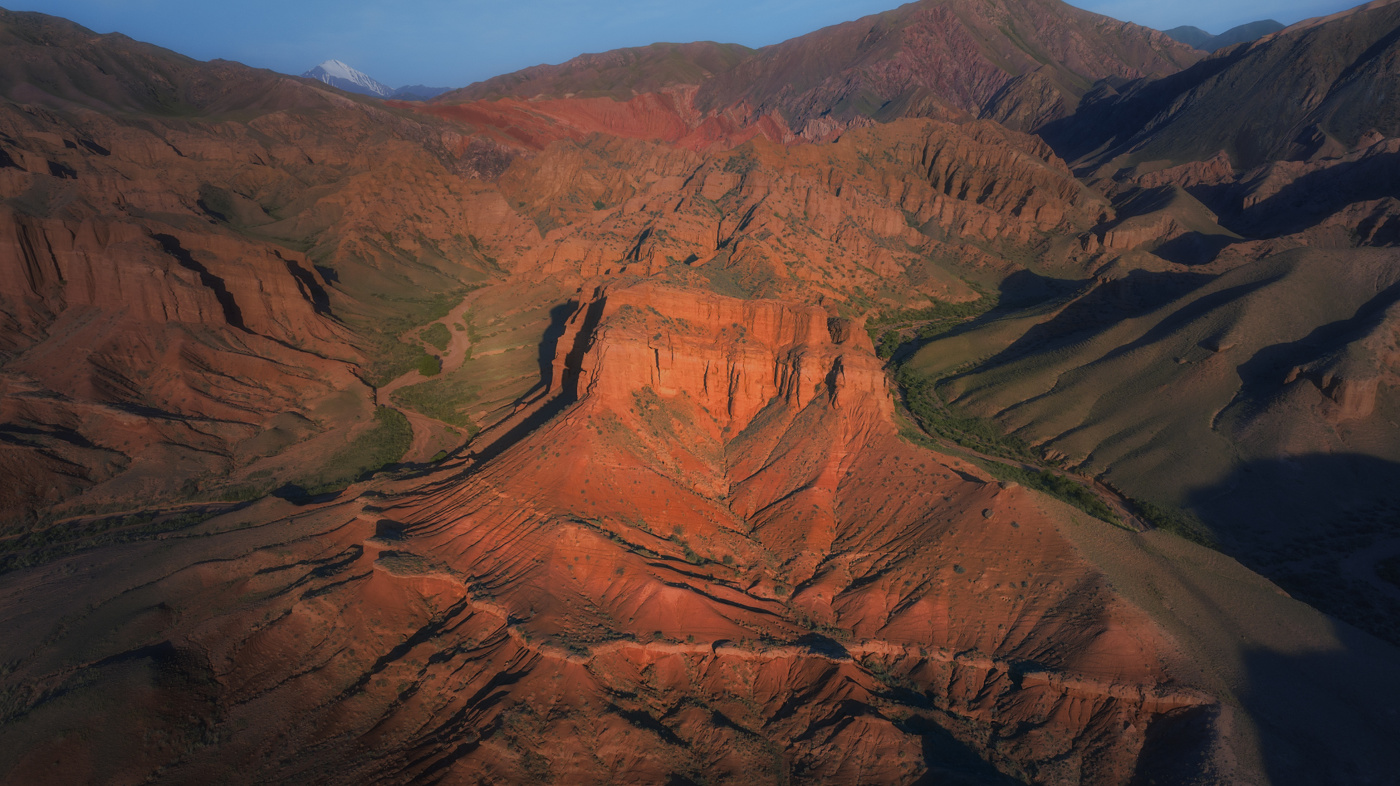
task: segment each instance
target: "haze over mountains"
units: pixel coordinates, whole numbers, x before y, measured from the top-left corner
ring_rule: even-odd
[[[704,42],[630,48],[522,70],[422,101],[380,100],[388,88],[334,60],[308,79],[184,56],[41,14],[0,11],[0,624],[0,779],[8,782],[661,783],[1395,783],[1400,689],[1400,138],[1393,96],[1400,4],[1378,2],[1210,55],[1160,33],[1046,0],[925,0],[758,50]]]

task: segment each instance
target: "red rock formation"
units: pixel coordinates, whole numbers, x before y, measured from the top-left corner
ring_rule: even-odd
[[[654,670],[658,680],[643,693],[668,706],[684,695],[709,696],[702,703],[741,689],[730,682],[751,670],[761,692],[753,709],[740,712],[746,728],[774,741],[808,778],[855,778],[856,765],[901,782],[918,772],[908,737],[880,711],[811,735],[826,722],[804,710],[795,716],[770,715],[797,690],[883,705],[869,681],[870,670],[887,671],[931,694],[953,724],[971,735],[974,728],[1000,728],[1010,739],[985,752],[1012,770],[1048,779],[1118,782],[1131,768],[1141,738],[1123,737],[1116,722],[1071,721],[1070,717],[1132,718],[1145,729],[1152,716],[1204,698],[1157,687],[1163,678],[1160,644],[1141,614],[1111,600],[1092,572],[1059,537],[1033,494],[977,478],[980,473],[963,463],[920,450],[897,438],[884,374],[858,324],[831,318],[823,310],[648,286],[609,286],[581,306],[561,340],[554,367],[554,418],[517,441],[505,433],[487,454],[499,454],[475,471],[451,470],[381,513],[403,529],[406,548],[490,589],[491,601],[467,601],[474,613],[513,623],[511,647],[538,648],[544,659],[527,666],[522,686],[567,667],[578,697],[641,690],[636,681]],[[689,756],[719,756],[727,737],[702,738],[684,712],[661,722],[696,748]],[[557,778],[590,780],[604,775],[566,748],[542,751]],[[1047,635],[1058,641],[1044,677],[1028,678],[1014,689],[1015,662],[1033,652],[1046,659]],[[1111,725],[1117,742],[1093,761],[1051,737],[1101,739]],[[643,772],[668,772],[649,742],[633,752]],[[488,726],[496,711],[467,702],[449,710]],[[857,765],[870,745],[903,752],[886,762]],[[464,773],[501,758],[488,750],[461,760]],[[1048,703],[1005,704],[1019,690],[1032,690]],[[730,753],[737,771],[762,764],[741,749]],[[988,608],[980,592],[1004,595],[1007,604]],[[595,722],[610,730],[622,719],[606,712]],[[1018,580],[1042,587],[1033,597],[1018,589]],[[1097,621],[1085,627],[1071,621],[1080,612]],[[971,576],[966,595],[953,588]],[[466,635],[466,616],[452,637]]]
[[[194,121],[72,108],[138,100],[114,88],[103,98],[77,91],[104,83],[98,68],[115,74],[168,52],[99,37],[39,16],[5,15],[6,62],[41,73],[52,66],[93,78],[59,83],[64,95],[30,96],[40,104],[7,104],[0,117],[0,346],[5,431],[0,463],[16,480],[0,489],[5,525],[83,493],[83,505],[128,507],[197,493],[220,494],[320,464],[365,428],[373,407],[368,378],[385,350],[376,325],[389,312],[379,295],[415,297],[412,286],[448,291],[490,268],[481,256],[522,233],[522,222],[489,188],[456,183],[446,145],[461,134],[442,125],[425,127],[290,79],[306,100],[283,103],[279,78],[228,64],[202,70],[180,60],[170,66],[172,100],[209,101],[251,119]],[[45,31],[10,40],[12,30]],[[217,104],[248,95],[249,105]]]
[[[580,141],[592,134],[602,133],[623,138],[662,141],[690,149],[729,148],[759,136],[786,144],[798,139],[781,118],[770,114],[755,115],[742,105],[717,113],[703,113],[694,106],[695,89],[691,87],[635,96],[623,102],[610,98],[569,98],[524,100],[515,98],[459,103],[390,102],[396,106],[465,124],[501,144],[528,150],[540,150],[552,142],[565,139]]]
[[[912,120],[852,131],[829,145],[784,147],[759,141],[733,151],[695,155],[660,146],[597,140],[580,145],[558,143],[536,156],[518,159],[499,181],[509,201],[534,206],[545,240],[529,251],[520,268],[548,277],[675,273],[679,270],[731,271],[751,292],[800,300],[851,301],[861,291],[893,305],[910,305],[905,293],[921,292],[947,299],[969,299],[968,291],[950,271],[929,263],[938,257],[970,269],[998,263],[979,244],[1029,247],[1051,233],[1090,227],[1108,208],[1103,200],[1079,184],[1043,143],[984,122],[965,125]],[[909,288],[892,288],[890,280],[909,279]]]
[[[1007,774],[1034,781],[1121,782],[1131,775],[1155,718],[1211,703],[1209,696],[1170,684],[1168,642],[1143,613],[1121,600],[1056,527],[1063,512],[1029,490],[993,482],[967,463],[914,446],[897,436],[886,378],[860,325],[811,307],[619,282],[583,302],[558,345],[551,396],[523,417],[529,432],[508,425],[483,440],[484,461],[459,463],[392,487],[389,501],[330,506],[289,527],[317,535],[279,550],[259,549],[214,569],[194,565],[151,586],[176,606],[160,633],[212,680],[209,696],[233,726],[258,715],[231,746],[212,745],[175,761],[140,748],[108,760],[103,771],[136,777],[164,764],[174,777],[223,768],[235,754],[260,777],[288,777],[312,767],[341,782],[447,777],[640,783],[697,773],[748,782],[912,782],[931,767],[918,730],[936,726]],[[11,771],[47,778],[51,748],[40,747]],[[260,599],[230,611],[212,600],[229,594]],[[176,686],[168,702],[195,698]],[[311,754],[280,761],[294,747]]]

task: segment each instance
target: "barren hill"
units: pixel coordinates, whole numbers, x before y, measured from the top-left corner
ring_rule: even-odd
[[[965,114],[989,116],[1024,131],[1071,112],[1094,81],[1109,77],[1129,79],[1167,75],[1198,60],[1200,54],[1158,32],[1077,9],[1057,0],[974,2],[967,0],[922,0],[891,11],[831,27],[759,50],[709,43],[683,45],[665,44],[583,56],[556,66],[540,66],[473,85],[436,99],[447,104],[507,97],[529,98],[606,95],[622,99],[645,93],[674,92],[689,97],[689,110],[705,117],[738,109],[750,118],[773,114],[797,135],[824,140],[859,119],[887,120],[909,116],[946,117]]]

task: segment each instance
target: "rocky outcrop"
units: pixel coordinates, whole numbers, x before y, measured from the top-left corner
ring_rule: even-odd
[[[1393,303],[1386,310],[1372,318],[1373,324],[1365,326],[1361,333],[1327,355],[1304,365],[1294,367],[1283,381],[1284,386],[1290,385],[1301,378],[1311,382],[1326,400],[1325,415],[1332,423],[1367,419],[1375,413],[1378,394],[1382,385],[1393,389],[1400,386],[1400,303]]]
[[[1207,160],[1191,162],[1133,175],[1132,180],[1138,186],[1145,189],[1153,189],[1165,186],[1175,186],[1188,190],[1202,186],[1213,187],[1230,183],[1235,179],[1236,173],[1227,153],[1223,149]]]
[[[958,124],[911,120],[850,130],[836,143],[787,147],[758,141],[730,151],[695,154],[647,143],[558,143],[532,158],[518,160],[499,182],[509,201],[534,205],[536,223],[547,232],[522,266],[543,276],[686,275],[721,276],[751,294],[797,300],[846,302],[871,295],[892,306],[917,305],[905,291],[958,301],[970,296],[951,270],[999,265],[984,247],[1030,248],[1052,233],[1090,227],[1109,210],[1105,200],[1084,188],[1042,142],[986,122]],[[929,264],[932,257],[949,260],[949,269]],[[890,288],[890,280],[909,280],[908,288]]]
[[[1013,77],[992,97],[981,111],[980,116],[1017,131],[1031,132],[1049,122],[1065,116],[1072,111],[1071,100],[1054,82],[1046,67]]]
[[[714,437],[743,432],[761,411],[775,402],[802,411],[819,396],[825,397],[833,408],[875,406],[872,417],[892,414],[885,376],[863,327],[852,320],[829,316],[824,309],[771,301],[738,300],[711,294],[639,285],[601,289],[568,323],[560,345],[574,349],[555,358],[553,387],[607,407],[630,409],[647,390],[665,401],[681,396],[713,417]]]

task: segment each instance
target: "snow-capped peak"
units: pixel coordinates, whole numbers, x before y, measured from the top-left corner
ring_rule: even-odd
[[[331,59],[302,74],[303,77],[314,78],[336,87],[353,92],[384,97],[392,95],[394,90],[343,62],[335,59]]]

